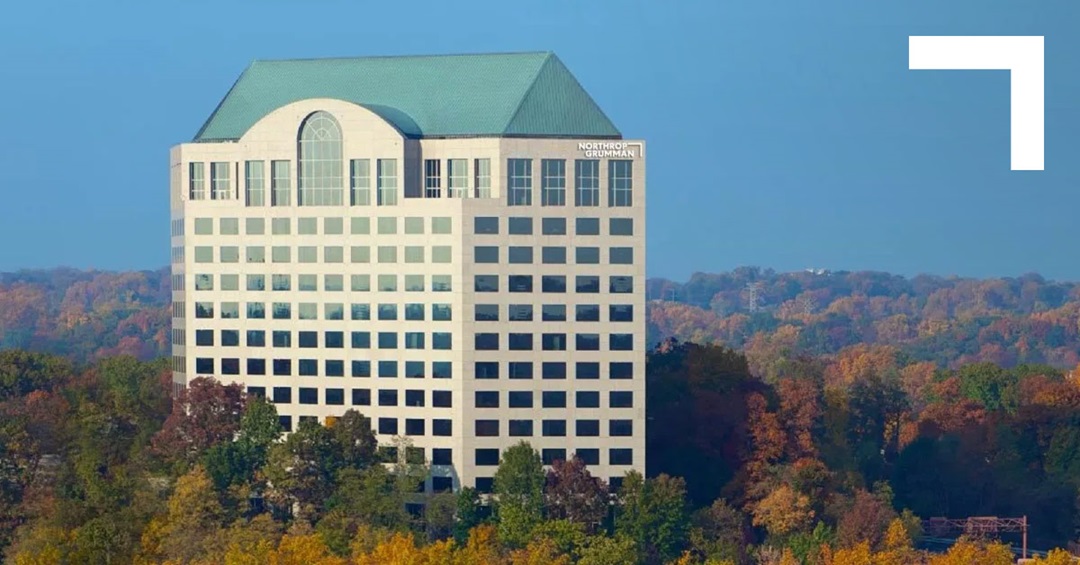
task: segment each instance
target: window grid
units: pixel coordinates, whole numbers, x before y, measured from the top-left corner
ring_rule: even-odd
[[[628,160],[609,160],[608,189],[608,201],[610,207],[628,207],[633,205],[632,190],[632,161]]]
[[[474,159],[475,189],[475,194],[476,198],[491,198],[491,192],[490,159]]]
[[[511,206],[530,206],[532,203],[532,159],[508,159],[508,204]]]
[[[380,159],[377,161],[378,187],[378,205],[383,206],[388,206],[397,205],[397,159]]]
[[[545,159],[541,161],[542,179],[541,206],[566,206],[565,160],[557,159]]]
[[[370,205],[371,201],[370,178],[370,160],[366,159],[354,159],[350,161],[350,204],[354,206],[365,205]]]
[[[337,121],[328,113],[319,111],[308,116],[301,129],[299,141],[299,191],[298,206],[308,206],[342,205],[343,195],[342,133]]]
[[[291,201],[291,165],[289,161],[278,160],[271,162],[271,206],[289,206]]]
[[[201,200],[205,199],[205,167],[204,163],[189,163],[189,200]]]
[[[599,182],[599,160],[575,160],[575,205],[582,207],[595,207],[600,205]]]
[[[425,167],[425,198],[438,198],[442,196],[441,185],[441,161],[437,159],[429,159],[424,161]]]
[[[265,201],[264,165],[263,161],[245,161],[245,185],[246,205],[250,207],[255,206],[263,206]]]
[[[453,198],[469,198],[467,160],[463,159],[450,159],[447,162],[448,197]]]
[[[211,165],[211,200],[225,200],[232,199],[230,181],[230,168],[231,164],[227,162],[213,162]]]

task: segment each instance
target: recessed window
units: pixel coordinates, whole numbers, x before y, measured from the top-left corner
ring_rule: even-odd
[[[575,456],[588,466],[594,466],[599,465],[600,461],[599,454],[599,449],[591,448],[576,449]]]
[[[475,454],[475,465],[480,466],[497,466],[499,463],[499,450],[496,448],[486,448],[484,449],[476,449]],[[479,491],[482,478],[477,478],[477,490]]]
[[[496,246],[476,246],[474,249],[474,262],[484,264],[499,263],[499,248]]]
[[[371,406],[371,393],[370,389],[352,389],[351,394],[352,405],[357,406]]]
[[[512,437],[531,437],[533,434],[533,420],[509,420],[508,425],[508,434]]]
[[[205,181],[205,163],[189,163],[188,171],[189,179],[189,200],[202,200],[206,198]]]
[[[628,448],[613,448],[609,450],[609,465],[632,465],[632,449]]]
[[[609,249],[609,260],[610,264],[628,265],[633,264],[633,248],[629,247],[613,247]]]
[[[432,419],[432,436],[447,437],[452,436],[452,421],[448,419]],[[432,448],[433,455],[432,460],[432,465],[451,465],[452,463],[450,456],[452,450],[448,448]],[[445,452],[445,456],[440,454]]]
[[[542,420],[542,435],[545,437],[566,437],[566,420]]]
[[[541,450],[542,463],[545,465],[552,465],[557,461],[566,461],[566,450],[559,448],[545,448]]]
[[[475,159],[474,164],[475,194],[476,198],[491,198],[491,184],[490,159]]]
[[[211,200],[229,200],[233,199],[231,184],[231,173],[232,164],[227,162],[213,162],[211,165]]]
[[[508,346],[510,351],[529,351],[533,350],[533,334],[529,333],[510,333],[508,336]]]
[[[542,349],[546,351],[566,351],[566,334],[560,333],[546,333],[542,335]]]
[[[499,420],[475,420],[475,435],[478,437],[495,437],[499,436]]]
[[[370,159],[352,159],[350,162],[350,204],[354,206],[363,206],[370,205],[371,201],[371,184],[370,163]]]
[[[575,160],[575,206],[592,207],[600,206],[599,185],[599,160]]]
[[[499,217],[474,217],[474,234],[498,234],[499,230]]]
[[[633,292],[633,276],[611,276],[609,279],[609,292],[614,294],[631,293]]]
[[[499,333],[475,333],[475,349],[481,351],[497,351],[499,348]]]
[[[499,305],[493,304],[476,304],[474,307],[474,321],[499,321]]]
[[[452,221],[450,217],[433,217],[431,220],[431,234],[452,234]]]
[[[609,339],[609,349],[612,351],[633,351],[633,334],[610,334]]]
[[[274,330],[272,333],[272,343],[274,348],[286,348],[291,347],[291,332],[286,330]]]
[[[577,362],[575,365],[575,378],[587,380],[599,379],[600,375],[600,365],[596,362]]]
[[[599,334],[588,334],[580,333],[576,335],[576,350],[581,351],[598,351],[600,342]]]
[[[610,218],[609,223],[609,233],[613,236],[633,236],[633,218]]]
[[[441,161],[437,159],[428,159],[424,161],[424,183],[425,190],[424,194],[425,198],[439,198],[442,196],[441,185]]]
[[[354,303],[350,305],[350,320],[371,320],[371,311],[370,304],[362,303]]]
[[[593,391],[576,391],[576,401],[575,403],[577,408],[599,408],[600,404],[600,399],[599,392]]]
[[[633,408],[633,391],[611,391],[609,394],[609,408]]]
[[[431,305],[432,319],[434,321],[452,321],[452,308],[450,304],[435,303]]]
[[[424,312],[425,305],[420,303],[410,303],[405,305],[405,320],[414,321],[422,321],[425,319]]]
[[[371,343],[370,332],[364,331],[353,331],[351,334],[351,347],[355,349],[371,349]]]
[[[567,368],[565,362],[544,362],[542,365],[542,379],[566,379]]]
[[[272,206],[286,206],[290,205],[291,199],[291,163],[288,161],[279,160],[271,162],[271,202]],[[287,226],[288,218],[282,218]]]
[[[579,322],[598,322],[600,319],[600,309],[598,305],[576,305],[576,315],[575,320]]]
[[[532,292],[533,288],[533,279],[531,275],[508,275],[508,290],[512,293],[525,293]]]
[[[474,377],[477,379],[499,379],[499,363],[495,362],[476,362],[474,366]]]
[[[616,207],[628,207],[633,205],[633,162],[629,160],[608,160],[608,198],[609,206]]]
[[[533,219],[530,217],[511,217],[508,221],[508,231],[510,235],[532,235],[533,231]]]
[[[543,159],[541,162],[541,206],[565,206],[566,202],[566,164],[565,160],[557,159]]]
[[[508,393],[508,403],[510,408],[533,408],[533,397],[531,391],[512,391]]]
[[[508,366],[509,379],[533,379],[533,362],[510,362]]]
[[[474,275],[474,292],[498,292],[499,288],[498,279],[500,278],[496,275]]]
[[[599,264],[600,260],[600,251],[598,247],[575,247],[576,264]]]
[[[542,291],[545,293],[566,293],[566,277],[561,275],[544,275],[542,278]]]
[[[508,204],[511,206],[528,206],[532,204],[532,159],[508,159],[507,164],[507,172]]]
[[[566,392],[562,391],[542,391],[542,408],[566,408]]]
[[[351,364],[351,376],[358,378],[371,378],[371,365],[370,361],[362,360],[354,360]]]
[[[600,231],[600,225],[599,218],[576,218],[576,235],[582,236],[583,235],[599,235]]]
[[[246,289],[249,291],[261,291],[265,290],[265,275],[246,275]]]
[[[576,436],[581,437],[598,437],[600,434],[600,426],[599,420],[576,420]]]
[[[533,320],[533,306],[530,304],[517,305],[519,304],[513,304],[508,306],[508,321],[518,322],[531,321]]]
[[[388,206],[397,205],[398,197],[398,186],[397,159],[380,159],[377,161],[378,175],[378,205],[383,206]]]
[[[566,321],[566,306],[561,304],[555,305],[546,304],[542,306],[542,321]]]
[[[633,321],[633,305],[619,305],[615,304],[609,306],[609,321],[614,322],[629,322]]]
[[[554,246],[546,246],[542,248],[542,260],[543,264],[566,264],[566,248],[561,246],[556,247]]]
[[[499,392],[495,391],[475,391],[475,408],[499,408]]]

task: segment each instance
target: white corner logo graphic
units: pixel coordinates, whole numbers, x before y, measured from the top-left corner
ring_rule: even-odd
[[[1009,70],[1011,77],[1011,170],[1044,170],[1044,36],[909,36],[909,70]]]

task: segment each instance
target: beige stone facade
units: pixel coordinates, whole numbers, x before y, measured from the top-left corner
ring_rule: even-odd
[[[322,421],[353,408],[369,417],[382,444],[404,435],[432,466],[431,488],[489,487],[500,450],[525,439],[549,461],[583,454],[593,474],[608,479],[645,465],[645,149],[643,141],[497,137],[408,139],[370,110],[341,100],[313,99],[288,104],[263,117],[238,141],[186,143],[171,151],[171,196],[174,303],[174,382],[179,386],[200,375],[242,384],[249,393],[267,395],[290,429],[306,416]],[[340,129],[340,178],[340,205],[298,205],[305,174],[298,143],[306,119],[320,111],[330,116]],[[449,198],[452,166],[460,192]],[[334,172],[335,154],[320,156]],[[611,151],[588,143],[623,144]],[[396,185],[396,204],[390,197],[389,185]]]

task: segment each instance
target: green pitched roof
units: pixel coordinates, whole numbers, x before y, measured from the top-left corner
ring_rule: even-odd
[[[272,61],[256,61],[246,69],[195,137],[195,141],[236,140],[266,114],[286,104],[310,98],[338,99],[361,105],[385,119],[409,138],[479,136],[621,138],[621,134],[563,64],[553,53],[509,54],[382,57]]]

